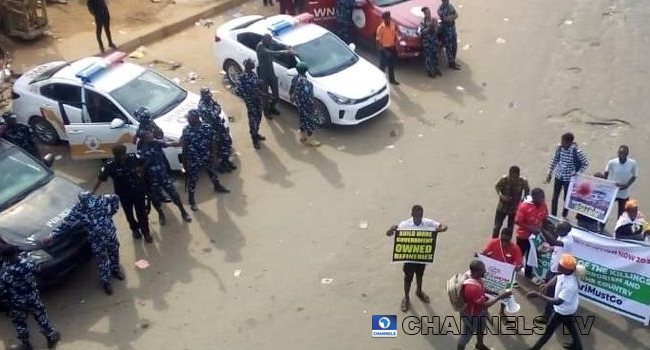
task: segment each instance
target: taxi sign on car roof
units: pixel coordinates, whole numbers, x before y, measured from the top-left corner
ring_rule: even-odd
[[[75,76],[80,79],[85,83],[89,82],[94,75],[105,70],[107,68],[114,64],[122,62],[127,55],[125,52],[115,51],[98,61],[91,64],[77,73]]]

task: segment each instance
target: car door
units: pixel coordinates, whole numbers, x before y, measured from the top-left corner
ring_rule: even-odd
[[[314,17],[314,23],[318,24],[322,26],[330,28],[334,28],[336,24],[336,14],[337,0],[305,0],[305,12],[312,14]]]
[[[81,122],[81,90],[79,86],[62,83],[46,83],[39,88],[40,95],[44,98],[39,106],[41,116],[49,122],[61,135],[65,135],[65,125]]]
[[[127,152],[135,152],[136,148],[132,141],[137,129],[132,122],[111,100],[97,92],[89,89],[84,89],[87,113],[81,121],[64,126],[69,138],[70,152],[73,159],[100,159],[112,157],[112,149],[115,145],[124,144],[127,148]],[[112,127],[111,124],[114,119],[119,119],[124,123],[118,127]]]

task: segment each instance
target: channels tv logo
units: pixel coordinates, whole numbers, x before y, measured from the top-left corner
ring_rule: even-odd
[[[372,336],[376,338],[377,337],[397,337],[397,320],[396,315],[372,315]]]

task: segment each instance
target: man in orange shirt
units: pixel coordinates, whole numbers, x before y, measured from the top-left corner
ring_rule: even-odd
[[[545,218],[548,216],[548,209],[545,203],[545,195],[543,190],[539,188],[534,188],[531,192],[531,196],[528,196],[518,207],[515,218],[515,223],[517,226],[517,233],[516,242],[524,256],[527,256],[530,246],[528,238],[534,233],[540,232]],[[525,277],[532,278],[532,268],[529,266],[525,266]]]
[[[394,72],[394,68],[396,64],[397,56],[396,46],[397,42],[397,29],[395,24],[391,22],[391,15],[389,11],[387,11],[382,14],[382,22],[377,29],[376,34],[376,39],[379,51],[380,70],[384,71],[388,68],[389,83],[396,85],[400,85],[395,79]]]

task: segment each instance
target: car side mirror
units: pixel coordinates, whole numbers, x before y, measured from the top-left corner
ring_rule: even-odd
[[[348,45],[349,47],[353,52],[356,51],[356,45],[353,43],[351,43]]]
[[[49,153],[47,153],[47,154],[43,156],[42,160],[45,165],[49,168],[52,167],[53,164],[55,160],[55,156],[53,154]]]
[[[287,70],[287,75],[290,76],[294,76],[298,75],[297,69],[296,68],[292,68]]]
[[[110,126],[111,129],[116,129],[121,127],[125,125],[125,121],[119,118],[116,118],[111,121]]]

